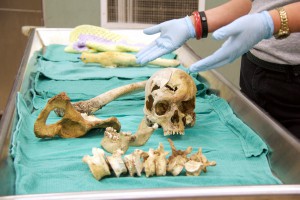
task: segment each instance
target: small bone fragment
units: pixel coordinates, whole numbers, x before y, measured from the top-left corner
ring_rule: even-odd
[[[134,139],[135,140],[131,140],[129,145],[132,146],[141,146],[145,144],[153,133],[158,127],[158,123],[157,125],[156,123],[151,126],[149,126],[145,118],[143,118],[138,128],[137,132],[133,135]]]
[[[97,96],[91,99],[84,101],[73,103],[74,108],[79,112],[82,113],[87,113],[88,115],[92,114],[103,107],[110,102],[125,94],[127,94],[138,91],[142,91],[145,87],[146,83],[146,81],[141,81],[116,88],[104,93]],[[61,116],[61,111],[57,111],[56,113]]]
[[[160,143],[158,149],[156,149],[154,153],[156,154],[154,155],[158,155],[157,156],[155,164],[156,175],[159,176],[164,176],[166,175],[167,167],[167,160],[166,156],[170,153],[165,151],[164,152],[164,148],[162,143]]]
[[[185,151],[180,150],[176,150],[176,149],[172,140],[170,139],[167,140],[169,141],[172,151],[172,155],[168,158],[168,162],[167,171],[173,174],[173,176],[177,176],[183,169],[185,164],[188,160],[187,155],[192,152],[192,147],[188,147]]]
[[[154,154],[154,149],[150,148],[148,152],[144,152],[142,155],[144,159],[143,165],[146,176],[147,177],[154,176],[156,172],[156,162],[157,156],[158,155]]]
[[[130,145],[131,146],[140,146],[144,144],[145,144],[152,134],[158,127],[158,126],[159,125],[155,124],[151,127],[148,126],[145,118],[143,118],[138,128],[137,132],[133,135],[129,132],[122,132],[118,133],[117,131],[112,128],[107,128],[104,134],[104,136],[101,142],[101,146],[107,151],[111,153],[113,153],[115,150],[120,149],[125,152],[126,152]]]
[[[103,120],[97,118],[93,116],[87,116],[86,114],[82,114],[75,110],[70,102],[70,98],[63,92],[51,98],[47,103],[45,107],[41,112],[38,117],[34,125],[34,132],[37,137],[42,138],[49,138],[53,137],[57,135],[64,138],[71,138],[80,137],[86,134],[90,130],[96,128],[101,128],[112,127],[119,131],[121,126],[117,118],[113,117]],[[62,119],[55,123],[47,125],[46,122],[49,115],[52,110],[56,109],[56,108],[64,110],[64,115]]]
[[[95,178],[95,179],[100,180],[105,176],[107,176],[111,174],[108,166],[105,159],[105,154],[103,150],[98,148],[93,148],[92,151],[93,156],[92,157],[88,155],[84,156],[83,158],[83,162],[87,163],[90,169],[90,170]]]
[[[192,155],[191,154],[190,160],[197,161],[197,162],[201,162],[202,164],[202,166],[201,167],[204,172],[207,172],[207,169],[205,169],[209,166],[215,166],[216,164],[216,162],[214,161],[208,161],[208,160],[204,154],[203,156],[202,149],[203,148],[199,148],[197,152],[198,153],[196,153]]]
[[[127,169],[124,162],[122,158],[122,156],[124,153],[122,150],[118,149],[110,156],[108,156],[106,157],[109,164],[114,172],[114,174],[118,177],[123,173],[127,173]]]
[[[138,149],[135,149],[133,153],[128,155],[124,156],[125,164],[129,172],[130,176],[132,176],[133,177],[136,173],[139,176],[141,176],[141,173],[143,169],[143,164],[141,160],[141,155],[143,151]]]
[[[101,66],[106,67],[131,67],[142,66],[137,63],[136,64],[136,59],[135,55],[127,53],[121,52],[107,52],[95,53],[83,52],[81,55],[80,59],[85,63],[99,63]],[[173,59],[168,59],[158,58],[153,61],[148,63],[149,64],[158,66],[163,67],[175,67],[179,65],[181,63],[177,60]]]
[[[134,139],[131,134],[130,132],[122,132],[118,133],[115,129],[111,127],[107,127],[104,133],[104,136],[101,142],[101,146],[107,151],[111,153],[112,153],[119,149],[123,151],[124,152],[126,152],[129,147],[129,142]]]

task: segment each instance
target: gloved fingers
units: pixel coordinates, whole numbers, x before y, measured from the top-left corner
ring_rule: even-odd
[[[233,23],[229,24],[221,28],[220,28],[213,32],[212,37],[217,40],[221,40],[229,38],[231,36],[236,34],[240,32],[239,28]]]
[[[224,44],[221,48],[211,55],[191,65],[189,69],[192,73],[193,72],[203,71],[215,68],[220,67],[231,62],[233,60],[231,55],[230,54],[231,50],[225,47],[227,46],[224,42]]]
[[[148,52],[150,53],[148,54],[141,59],[140,62],[141,60],[140,64],[144,64],[154,60],[158,58],[167,53],[168,53],[168,50],[164,48],[158,47],[154,47],[156,48],[150,49],[152,50]]]
[[[155,25],[151,27],[144,29],[143,32],[148,35],[150,35],[155,34],[160,32],[160,28],[161,28],[160,24],[156,25]]]
[[[139,64],[144,64],[148,61],[148,57],[153,51],[157,51],[159,47],[155,45],[156,46],[153,46],[147,50],[148,51],[143,52],[143,54],[137,57],[137,61],[135,61]]]
[[[157,46],[155,41],[152,42],[148,45],[140,50],[136,55],[137,60],[138,59],[145,56],[145,54],[149,54],[147,53],[151,52],[151,50],[152,48]]]

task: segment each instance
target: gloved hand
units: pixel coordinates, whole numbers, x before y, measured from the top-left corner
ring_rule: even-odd
[[[224,65],[230,63],[242,55],[247,52],[255,45],[259,42],[264,39],[269,39],[273,34],[274,30],[274,26],[273,21],[271,17],[267,11],[263,11],[262,13],[251,14],[244,16],[221,28],[217,30],[213,33],[212,37],[217,40],[227,39],[220,48],[211,55],[193,64],[189,68],[189,72],[194,72],[203,71],[223,66]]]
[[[150,35],[155,34],[161,32],[160,37],[158,38],[149,45],[144,48],[136,54],[137,63],[144,64],[153,60],[163,55],[171,52],[175,50],[185,43],[188,39],[193,38],[196,36],[195,30],[191,20],[187,15],[187,17],[178,19],[167,21],[144,30],[144,33]]]

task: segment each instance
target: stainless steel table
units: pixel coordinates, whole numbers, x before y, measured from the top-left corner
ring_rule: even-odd
[[[16,121],[16,116],[15,101],[17,92],[24,93],[29,87],[29,74],[35,70],[29,63],[30,58],[34,52],[51,44],[68,44],[68,37],[71,29],[62,29],[38,28],[31,32],[27,46],[6,108],[1,121],[0,128],[0,195],[4,199],[110,199],[184,199],[279,199],[300,199],[300,142],[286,130],[279,125],[270,117],[251,102],[236,88],[221,75],[213,70],[201,73],[201,75],[207,82],[210,86],[210,91],[223,98],[229,103],[236,115],[250,127],[255,130],[273,151],[270,157],[270,163],[272,171],[284,184],[280,185],[225,186],[219,187],[208,187],[153,189],[129,190],[107,191],[82,192],[74,193],[41,194],[35,195],[14,195],[14,191],[15,175],[12,161],[9,154],[9,148],[12,131]],[[178,58],[184,66],[189,66],[200,58],[186,45],[177,50]],[[154,38],[144,36],[141,30],[116,30],[116,32],[127,35],[133,36],[144,41],[150,41]]]

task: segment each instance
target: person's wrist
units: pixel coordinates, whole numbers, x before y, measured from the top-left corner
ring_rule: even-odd
[[[280,28],[280,17],[278,11],[277,12],[274,8],[274,10],[269,11],[269,13],[273,21],[274,26],[274,30],[273,34],[279,33],[278,32]]]
[[[196,38],[197,40],[201,39],[202,35],[202,27],[200,15],[198,11],[194,11],[192,14],[194,18],[195,22],[194,26]]]
[[[195,19],[193,15],[189,16],[189,17],[194,27],[195,25]]]
[[[264,38],[264,39],[268,39],[272,37],[274,32],[274,23],[272,17],[268,11],[264,11],[260,13],[262,14],[264,18],[264,22],[266,23],[265,26],[267,30],[267,32]]]
[[[188,16],[187,16],[183,19],[185,19],[189,32],[191,38],[195,38],[196,36],[196,32],[194,26],[193,19],[190,19],[194,17]]]

